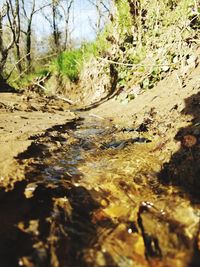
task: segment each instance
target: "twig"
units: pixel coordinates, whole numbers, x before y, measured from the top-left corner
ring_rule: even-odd
[[[176,74],[176,78],[177,78],[180,89],[182,89],[182,83],[177,73]]]
[[[13,81],[14,82],[18,80],[24,73],[26,73],[29,68],[30,67],[27,68],[16,77]]]
[[[29,53],[27,54],[20,59],[20,60],[15,63],[9,74],[6,78],[6,80],[8,80],[12,74],[17,65],[24,59],[27,58],[25,57],[31,53]]]
[[[74,104],[74,101],[71,100],[67,98],[59,96],[56,96],[56,98],[60,99],[70,104]]]
[[[109,63],[112,63],[116,65],[121,65],[129,67],[133,67],[144,66],[150,66],[150,67],[155,65],[158,66],[171,66],[171,64],[155,64],[157,63],[153,64],[135,64],[127,63],[119,62],[111,60],[104,58],[98,57],[98,56],[96,57],[102,61],[105,61]]]
[[[52,57],[57,55],[57,53],[55,53],[44,57],[40,57],[36,58],[36,61],[42,60],[48,58]]]
[[[48,90],[38,82],[39,83],[34,82],[33,85],[37,85],[38,86],[45,91]]]
[[[105,119],[104,118],[95,114],[89,114],[89,116],[101,119]]]

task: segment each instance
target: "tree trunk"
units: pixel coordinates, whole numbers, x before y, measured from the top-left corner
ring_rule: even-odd
[[[56,8],[55,4],[54,3],[52,8],[53,16],[53,34],[54,40],[55,50],[58,51],[59,51],[59,35],[56,19],[56,14],[57,16],[56,11],[57,13]]]
[[[21,54],[19,45],[19,41],[17,44],[16,42],[16,46],[17,60],[18,62],[17,67],[20,74],[22,71],[22,65],[20,60],[21,58]]]
[[[32,23],[32,19],[31,17],[28,23],[27,33],[25,34],[27,34],[26,37],[26,52],[27,68],[27,72],[30,72],[31,70],[31,33],[32,35],[31,29]]]
[[[19,41],[20,43],[21,28],[20,13],[20,9],[19,0],[14,1],[16,2],[16,14],[17,20],[16,18],[17,24],[17,36],[15,42],[16,51],[17,57],[17,63],[18,61],[17,67],[19,71],[20,74],[22,71],[22,65],[20,60],[21,58],[20,46]]]

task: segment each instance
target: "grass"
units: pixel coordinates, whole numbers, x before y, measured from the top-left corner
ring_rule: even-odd
[[[67,76],[72,82],[76,82],[78,80],[79,74],[79,70],[80,70],[83,58],[83,54],[81,50],[82,49],[74,49],[76,50],[66,51],[62,52],[55,61],[52,65],[53,69],[55,68],[58,73],[62,75]]]
[[[88,61],[93,57],[99,56],[101,54],[108,49],[107,43],[103,35],[100,35],[95,42],[91,43],[84,43],[80,48],[74,49],[67,51],[61,52],[59,56],[53,61],[50,67],[50,71],[52,72],[56,72],[61,75],[68,77],[71,82],[77,82],[79,79],[80,74],[84,67],[84,63]]]

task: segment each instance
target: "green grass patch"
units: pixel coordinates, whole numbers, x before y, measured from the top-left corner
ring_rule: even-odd
[[[99,56],[100,55],[105,51],[107,51],[108,47],[107,41],[106,41],[104,36],[99,36],[95,42],[89,43],[85,43],[79,48],[67,51],[63,51],[52,63],[50,66],[50,71],[52,72],[56,72],[61,75],[66,76],[73,82],[77,82],[79,79],[80,74],[84,67],[84,62],[89,61],[91,57]]]
[[[66,51],[62,52],[55,61],[53,65],[55,68],[56,66],[56,71],[60,74],[66,76],[72,81],[74,82],[78,80],[79,74],[79,73],[83,59],[83,54],[81,50],[79,49],[74,49],[76,50]]]

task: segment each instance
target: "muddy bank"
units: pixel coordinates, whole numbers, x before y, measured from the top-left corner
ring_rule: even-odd
[[[0,159],[0,168],[1,186],[6,186],[13,182],[17,179],[23,179],[24,174],[23,173],[24,166],[19,165],[14,158],[20,153],[26,150],[28,146],[30,146],[32,142],[31,136],[44,133],[45,130],[55,125],[60,125],[72,120],[76,117],[74,113],[69,111],[69,104],[64,101],[50,97],[43,97],[35,93],[30,92],[26,93],[1,93],[0,108]]]

